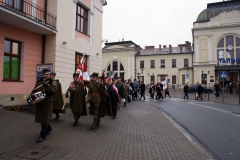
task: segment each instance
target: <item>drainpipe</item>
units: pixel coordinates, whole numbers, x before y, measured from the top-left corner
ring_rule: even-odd
[[[45,62],[45,49],[46,39],[46,35],[42,35],[42,64],[46,63]]]
[[[47,0],[45,0],[44,7],[44,16],[45,24],[47,24]]]

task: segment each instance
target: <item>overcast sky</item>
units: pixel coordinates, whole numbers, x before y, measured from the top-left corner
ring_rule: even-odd
[[[107,0],[108,5],[103,7],[104,11],[103,16],[103,39],[107,39],[109,43],[110,42],[117,42],[123,38],[123,36],[125,41],[130,40],[139,45],[143,48],[146,46],[154,45],[158,49],[159,44],[168,46],[170,44],[174,47],[187,41],[192,42],[192,32],[193,22],[195,22],[199,14],[207,7],[207,3],[219,2],[223,0]]]

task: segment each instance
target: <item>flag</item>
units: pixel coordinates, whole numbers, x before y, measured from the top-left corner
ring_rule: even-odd
[[[114,78],[114,74],[116,73],[113,73],[107,80],[110,85],[112,82],[112,78]]]
[[[76,71],[77,74],[78,72],[79,76],[78,80],[81,81],[86,80],[90,80],[90,78],[87,71],[87,67],[85,62],[83,61],[83,57],[80,62]]]
[[[90,80],[90,78],[87,71],[87,67],[86,62],[82,62],[84,63],[83,67],[84,65],[83,72],[83,80]]]
[[[167,88],[167,84],[166,79],[165,81],[161,81],[161,82],[163,86],[163,90]]]

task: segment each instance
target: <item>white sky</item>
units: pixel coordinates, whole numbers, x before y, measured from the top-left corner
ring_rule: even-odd
[[[195,22],[199,14],[207,7],[207,3],[220,2],[223,0],[107,0],[108,5],[103,7],[104,11],[103,16],[103,39],[107,39],[109,43],[110,42],[117,42],[120,40],[122,41],[123,35],[125,41],[130,40],[144,48],[148,46],[152,45],[158,48],[159,44],[168,46],[170,44],[174,47],[180,44],[184,44],[186,40],[192,42],[192,32],[193,22]]]

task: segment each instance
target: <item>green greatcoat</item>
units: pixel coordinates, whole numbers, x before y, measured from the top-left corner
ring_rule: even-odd
[[[111,100],[109,95],[104,85],[103,84],[98,82],[94,83],[91,82],[88,86],[87,86],[89,90],[88,93],[89,99],[91,100],[89,113],[90,115],[94,115],[94,102],[98,103],[99,101],[100,103],[100,105],[98,114],[99,118],[102,117],[109,115],[107,116],[112,116],[112,111]],[[92,96],[93,92],[94,93],[100,94],[100,96]]]
[[[65,113],[65,108],[63,111],[62,109],[64,102],[62,94],[62,87],[60,82],[58,81],[60,80],[54,80],[56,83],[57,84],[56,89],[57,90],[56,93],[53,98],[53,111],[58,111],[58,113]]]
[[[71,104],[70,102],[71,109],[73,113],[78,113],[82,116],[87,116],[87,111],[86,106],[85,95],[84,84],[82,82],[78,81],[76,81],[75,84],[75,90],[71,92],[70,100]]]
[[[126,97],[125,94],[126,93],[125,88],[122,82],[118,82],[115,84],[121,88],[124,95],[124,97]]]
[[[38,86],[42,85],[43,86],[37,89],[32,91],[32,93],[34,93],[45,90],[44,92],[46,93],[47,97],[47,98],[42,101],[38,102],[36,105],[35,122],[40,123],[49,123],[51,119],[52,112],[53,106],[53,96],[56,92],[56,82],[49,80],[49,85],[46,89],[42,84],[43,82],[43,78],[40,78],[36,83],[35,87],[34,88],[38,87]]]
[[[130,93],[130,89],[128,85],[127,84],[125,85],[124,83],[125,95],[125,100],[127,100]]]

